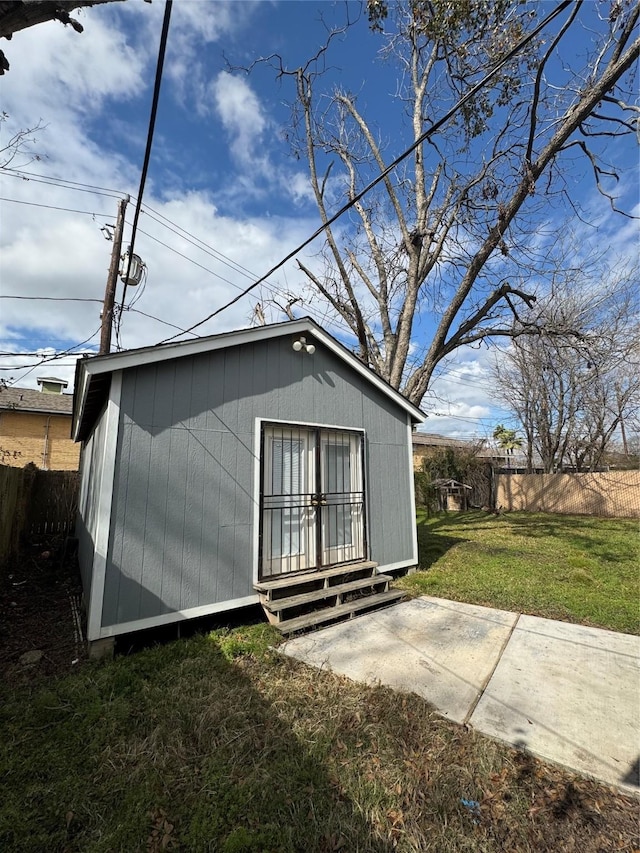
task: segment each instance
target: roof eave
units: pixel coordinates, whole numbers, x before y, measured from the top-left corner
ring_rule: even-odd
[[[90,386],[93,379],[115,371],[192,355],[286,334],[297,335],[306,332],[311,334],[355,370],[404,409],[415,423],[422,423],[428,416],[360,361],[342,344],[326,332],[310,318],[301,319],[262,327],[246,329],[174,344],[141,348],[120,353],[84,358],[76,363],[76,380],[74,397],[72,435],[75,441],[81,440],[85,407]]]

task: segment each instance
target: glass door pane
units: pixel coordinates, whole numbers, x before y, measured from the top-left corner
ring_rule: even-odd
[[[311,500],[314,494],[315,468],[314,443],[314,432],[304,429],[280,427],[267,427],[264,433],[262,537],[262,576],[298,571],[315,566],[316,555],[315,534],[316,509]]]
[[[353,433],[322,431],[320,439],[321,457],[321,504],[321,521],[322,564],[327,565],[361,559],[364,555],[364,516],[361,449],[361,436]]]

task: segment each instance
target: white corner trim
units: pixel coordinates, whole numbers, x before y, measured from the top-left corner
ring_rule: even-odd
[[[119,432],[120,407],[122,387],[122,371],[115,371],[112,376],[109,397],[106,412],[105,435],[103,450],[102,476],[97,499],[97,516],[92,577],[88,613],[87,635],[89,642],[102,637],[101,629],[102,613],[107,565],[116,462],[116,452]]]
[[[409,414],[407,417],[408,440],[409,472],[410,504],[411,505],[412,517],[413,544],[414,564],[418,565],[418,545],[417,534],[416,513],[415,490],[415,483],[413,461],[412,428],[411,418]]]
[[[257,593],[245,597],[196,607],[123,623],[102,627],[98,637],[88,639],[101,639],[170,624],[181,621],[202,617],[259,603],[259,597]]]
[[[252,578],[254,584],[258,582],[259,576],[259,550],[260,544],[259,537],[261,518],[260,516],[261,478],[260,479],[262,461],[260,452],[261,446],[261,438],[262,426],[264,419],[257,417],[254,424],[254,443],[253,462],[254,466],[253,489],[253,518],[252,545],[253,549],[252,560]]]

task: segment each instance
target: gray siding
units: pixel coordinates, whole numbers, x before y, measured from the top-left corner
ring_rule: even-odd
[[[92,580],[95,549],[95,539],[99,509],[99,498],[104,469],[104,446],[106,434],[106,408],[102,413],[91,436],[82,448],[81,463],[81,480],[76,531],[78,539],[78,556],[85,600],[88,605]]]
[[[343,361],[319,344],[313,357],[292,351],[288,336],[124,371],[109,554],[103,609],[103,626],[110,626],[196,607],[252,596],[254,484],[259,448],[255,446],[255,418],[319,424],[366,430],[365,473],[368,498],[368,531],[370,556],[382,565],[411,559],[413,551],[413,520],[406,412],[351,369]]]

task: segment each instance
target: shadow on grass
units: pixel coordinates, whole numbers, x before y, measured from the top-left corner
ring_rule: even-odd
[[[611,547],[617,532],[624,536],[629,530],[629,523],[623,520],[607,519],[596,519],[589,517],[580,517],[560,515],[555,517],[546,514],[510,513],[506,518],[513,529],[521,535],[533,538],[558,538],[575,548],[583,550],[588,554],[610,562],[625,562],[635,557],[632,546],[622,541],[619,544],[619,552]]]
[[[26,852],[48,850],[159,850],[220,851],[224,853],[286,853],[299,850],[303,838],[305,851],[357,850],[381,853],[388,848],[374,839],[371,826],[292,729],[231,658],[237,650],[210,637],[197,637],[86,668],[78,677],[63,679],[49,686],[8,696],[0,713],[5,745],[0,752],[0,849]]]
[[[461,536],[444,535],[437,532],[441,527],[446,527],[448,531],[455,523],[456,519],[452,519],[449,515],[445,515],[428,518],[423,514],[419,514],[417,524],[418,554],[419,568],[424,571],[429,568],[456,545],[470,540]]]

